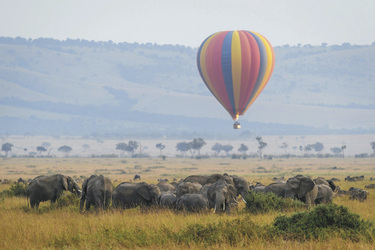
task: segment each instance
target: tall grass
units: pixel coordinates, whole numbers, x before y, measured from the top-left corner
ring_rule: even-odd
[[[325,227],[319,232],[314,230],[308,238],[306,232],[299,234],[291,229],[297,212],[303,214],[300,218],[311,219],[313,209],[278,209],[256,214],[246,211],[245,206],[241,201],[238,210],[229,215],[218,215],[211,212],[200,214],[185,214],[172,211],[155,209],[143,213],[139,208],[122,211],[112,210],[97,213],[93,210],[82,214],[78,211],[77,198],[67,193],[53,206],[48,202],[41,202],[38,212],[27,207],[26,198],[9,195],[0,196],[0,249],[82,249],[135,248],[158,249],[162,248],[173,249],[185,248],[198,249],[208,248],[213,249],[248,248],[259,249],[373,249],[374,244],[371,224],[375,218],[373,211],[375,204],[374,194],[370,193],[367,201],[362,202],[350,200],[346,197],[335,197],[334,202],[338,207],[342,205],[349,209],[343,213],[350,217],[351,213],[360,215],[352,218],[354,222],[358,219],[360,227],[355,228],[351,231],[346,228]],[[164,168],[148,168],[152,171],[141,173],[142,179],[153,184],[163,174],[168,174],[169,179],[187,176],[191,174],[221,173],[228,172],[244,176],[249,180],[260,180],[267,184],[276,173],[252,174],[251,170],[261,166],[267,169],[274,169],[273,165],[280,169],[279,176],[289,173],[286,177],[293,175],[291,169],[300,168],[314,176],[334,177],[323,170],[318,170],[312,174],[313,169],[319,169],[319,165],[345,167],[347,172],[343,171],[337,176],[354,175],[348,169],[350,165],[356,164],[353,160],[334,162],[329,159],[325,162],[314,159],[310,162],[304,160],[280,161],[239,160],[234,162],[229,159],[199,160],[185,159],[165,161],[159,163],[149,159],[128,159],[125,163],[118,159],[93,159],[67,159],[63,161],[59,159],[37,159],[40,161],[22,162],[20,169],[11,169],[21,173],[26,165],[35,165],[35,168],[25,168],[29,171],[38,170],[38,174],[45,174],[56,164],[63,173],[66,169],[70,171],[76,171],[74,175],[88,175],[98,169],[105,169],[113,174],[109,175],[115,184],[134,177],[134,166],[141,165],[142,169],[163,164]],[[359,170],[354,173],[370,173],[374,163],[366,159],[364,163],[358,159]],[[336,184],[347,190],[350,186],[363,187],[368,182],[349,183],[342,181]],[[20,162],[9,159],[8,164],[0,166],[0,173],[5,173]],[[0,192],[10,190],[13,185],[0,185]],[[128,174],[118,174],[121,167]],[[182,169],[191,167],[198,168],[183,171],[178,172]],[[367,237],[358,237],[358,233],[361,233]],[[324,209],[324,214],[331,214]],[[286,230],[281,225],[288,225]],[[36,176],[28,172],[32,178]],[[13,191],[21,191],[15,187]]]

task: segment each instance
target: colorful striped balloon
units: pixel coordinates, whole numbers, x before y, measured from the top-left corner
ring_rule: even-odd
[[[197,58],[197,65],[202,78],[208,88],[216,98],[230,114],[234,120],[237,120],[239,115],[243,115],[246,111],[259,95],[266,85],[273,71],[275,60],[274,51],[268,40],[258,33],[249,31],[226,31],[218,32],[208,37],[201,45],[198,51]]]

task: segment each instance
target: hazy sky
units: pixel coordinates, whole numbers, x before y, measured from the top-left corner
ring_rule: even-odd
[[[207,36],[218,31],[244,29],[258,32],[264,35],[275,46],[305,44],[319,45],[323,43],[334,44],[340,44],[347,42],[354,44],[372,44],[375,40],[375,0],[220,0],[1,0],[0,7],[0,36],[32,38],[46,37],[62,40],[68,38],[101,41],[150,43],[165,44],[179,44],[194,47],[198,47]]]

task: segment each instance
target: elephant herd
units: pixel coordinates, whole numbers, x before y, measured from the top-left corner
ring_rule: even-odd
[[[208,176],[200,175],[191,175],[177,182],[169,182],[162,180],[156,185],[143,182],[132,183],[128,182],[122,182],[114,188],[110,179],[101,175],[93,175],[85,179],[81,189],[71,177],[59,174],[45,176],[38,176],[29,183],[27,190],[27,196],[30,200],[31,208],[38,208],[40,202],[50,200],[53,204],[64,191],[69,191],[80,196],[80,212],[85,207],[88,211],[92,205],[96,211],[107,209],[112,201],[112,207],[116,209],[125,209],[137,207],[146,208],[154,206],[191,212],[206,211],[212,209],[216,213],[230,213],[232,207],[237,205],[239,195],[246,204],[245,198],[250,192],[273,193],[279,197],[297,199],[303,202],[308,206],[312,205],[332,202],[337,187],[333,181],[319,177],[314,180],[304,175],[297,175],[288,179],[275,179],[273,183],[266,186],[259,183],[253,187],[245,178],[236,175],[220,174],[213,174]]]

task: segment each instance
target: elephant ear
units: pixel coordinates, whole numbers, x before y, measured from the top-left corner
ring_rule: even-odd
[[[61,180],[63,188],[63,189],[67,191],[68,189],[68,178],[66,177],[67,176],[61,175]]]
[[[141,185],[141,186],[137,188],[137,193],[143,197],[145,199],[149,201],[150,200],[151,200],[150,194],[148,189],[147,185]]]
[[[298,198],[300,199],[306,195],[306,193],[307,193],[313,189],[315,184],[311,179],[307,178],[304,178],[300,180],[300,183],[298,193]]]

